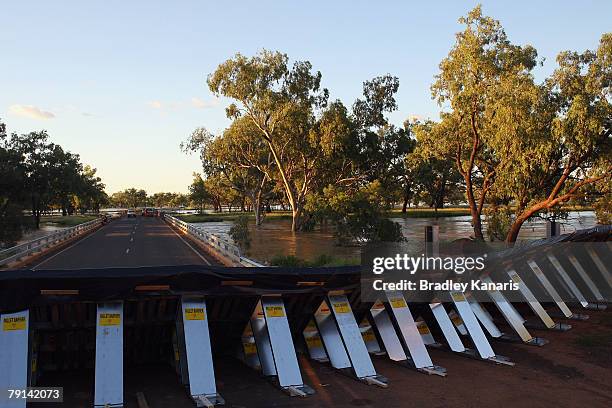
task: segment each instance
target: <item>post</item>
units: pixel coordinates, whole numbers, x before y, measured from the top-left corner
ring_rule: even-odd
[[[99,303],[97,307],[96,330],[95,371],[94,402],[94,407],[106,408],[113,407],[123,407],[123,302],[110,302],[108,303]]]

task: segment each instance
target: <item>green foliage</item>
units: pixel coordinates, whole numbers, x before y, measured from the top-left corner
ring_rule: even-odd
[[[504,241],[513,222],[512,209],[507,206],[492,206],[485,209],[487,225],[487,234],[491,242],[492,241]]]
[[[322,254],[311,260],[307,260],[291,255],[275,255],[270,262],[271,266],[288,267],[326,267],[335,266],[356,265],[360,264],[358,259],[351,259],[337,258],[326,254]]]
[[[241,216],[236,218],[232,226],[229,231],[229,234],[233,241],[239,246],[241,250],[246,251],[250,248],[251,240],[248,225],[249,218],[246,216]]]

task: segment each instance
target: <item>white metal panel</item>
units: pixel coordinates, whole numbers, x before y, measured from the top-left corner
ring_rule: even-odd
[[[256,344],[258,358],[262,369],[262,373],[267,376],[272,376],[276,375],[276,370],[269,337],[261,301],[259,301],[256,306],[250,321]]]
[[[526,300],[528,304],[533,311],[542,321],[547,328],[552,328],[556,326],[553,320],[533,294],[520,277],[516,271],[512,270],[508,270],[507,273],[512,280],[519,285],[519,290]]]
[[[351,361],[355,374],[358,378],[362,378],[377,375],[364,342],[347,298],[343,295],[331,295],[328,297],[330,306],[335,318],[347,352]]]
[[[407,360],[407,357],[391,321],[385,308],[381,302],[376,302],[370,311],[377,329],[389,358],[394,361],[403,361]]]
[[[331,313],[329,306],[326,301],[323,301],[317,310],[314,315],[320,334],[325,346],[331,365],[335,368],[339,369],[351,367],[351,362],[347,353],[335,320]]]
[[[605,302],[605,299],[591,278],[584,269],[578,260],[574,255],[568,255],[567,257],[590,290],[595,297],[596,301]]]
[[[212,355],[207,318],[206,304],[204,299],[196,299],[182,298],[182,320],[183,322],[189,379],[190,394],[193,396],[204,395],[213,395],[217,393],[216,388]]]
[[[95,378],[94,407],[123,406],[123,302],[113,302],[111,303],[98,303],[97,308],[96,332],[95,369]]]
[[[314,320],[310,320],[303,332],[303,334],[308,350],[310,357],[315,360],[327,360],[328,358],[327,354],[322,342],[322,339],[315,323]]]
[[[529,260],[528,264],[542,285],[545,289],[550,295],[561,311],[565,317],[571,317],[573,314],[569,309],[561,297],[552,284],[545,275],[541,269],[534,260]]]
[[[428,345],[432,345],[437,344],[428,326],[424,320],[421,319],[423,318],[418,318],[416,321],[417,328],[423,340],[424,344]]]
[[[387,299],[403,340],[414,363],[415,367],[419,368],[430,367],[434,365],[429,355],[422,338],[417,328],[416,324],[403,295],[399,292],[395,291],[386,291]]]
[[[485,328],[492,337],[497,338],[501,337],[502,333],[493,321],[492,317],[486,309],[482,307],[482,305],[473,298],[469,297],[468,300],[474,314],[480,322]]]
[[[442,303],[434,303],[429,305],[436,320],[449,346],[453,351],[458,352],[463,352],[466,350],[457,332],[444,307]]]
[[[283,301],[281,297],[262,297],[261,301],[263,308],[271,346],[277,373],[279,383],[281,387],[298,386],[302,386],[303,382],[289,326]]]
[[[488,292],[489,296],[491,297],[499,311],[501,312],[507,322],[516,332],[523,342],[530,342],[533,338],[524,325],[524,320],[522,317],[500,291],[493,290]],[[492,279],[488,278],[483,278],[483,282],[492,283]]]
[[[29,310],[13,313],[0,315],[0,352],[0,406],[8,408],[26,407],[26,399],[8,399],[7,389],[14,389],[21,390],[27,388],[28,366],[28,343],[29,321]]]
[[[606,281],[609,287],[612,288],[612,274],[611,274],[593,248],[588,248],[587,251],[591,257],[597,268],[599,270]]]
[[[559,275],[565,283],[571,292],[578,300],[583,307],[587,307],[589,303],[586,299],[582,293],[573,281],[569,276],[561,264],[555,256],[551,254],[548,254],[547,257],[553,266],[557,271]]]
[[[470,306],[462,292],[451,292],[451,298],[458,312],[461,317],[471,339],[481,358],[487,358],[494,357],[495,353],[492,348],[486,336],[478,322]]]
[[[374,353],[372,354],[380,353],[381,349],[372,327],[366,318],[364,318],[359,325],[359,328],[369,353]]]

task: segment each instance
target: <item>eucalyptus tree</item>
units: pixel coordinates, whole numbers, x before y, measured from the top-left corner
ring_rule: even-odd
[[[320,87],[321,72],[313,72],[311,63],[307,61],[297,61],[290,68],[287,55],[277,52],[263,51],[257,55],[249,58],[239,54],[221,64],[208,78],[209,89],[215,94],[231,98],[234,102],[227,109],[227,116],[233,119],[244,117],[251,121],[258,131],[253,137],[261,138],[267,146],[277,170],[279,181],[282,185],[288,202],[292,211],[292,231],[301,229],[303,210],[306,198],[320,174],[318,170],[325,167],[320,165],[322,146],[327,140],[321,139],[322,133],[311,131],[316,120],[316,116],[327,103],[328,91]]]
[[[440,71],[432,87],[432,95],[446,111],[441,114],[441,121],[428,132],[423,132],[419,143],[435,157],[452,161],[464,181],[466,192],[466,199],[471,212],[474,235],[477,239],[483,239],[481,215],[487,198],[498,172],[509,165],[509,162],[500,160],[490,141],[500,136],[499,132],[492,132],[488,122],[495,114],[495,106],[491,106],[492,96],[502,80],[508,77],[523,76],[536,66],[536,50],[530,46],[520,46],[512,44],[498,21],[482,15],[480,5],[458,20],[467,27],[456,35],[456,42],[445,59],[440,64]]]

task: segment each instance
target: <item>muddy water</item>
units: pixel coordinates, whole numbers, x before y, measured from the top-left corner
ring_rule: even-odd
[[[290,231],[291,220],[280,220],[268,219],[263,226],[257,228],[251,223],[250,228],[252,242],[248,255],[256,260],[267,262],[277,255],[293,255],[305,259],[312,259],[322,254],[331,255],[338,258],[358,258],[360,253],[360,247],[340,247],[335,245],[333,226],[317,226],[313,232],[295,234]],[[440,227],[440,239],[444,241],[470,237],[472,233],[471,223],[469,215],[460,217],[430,218],[391,218],[402,226],[402,232],[409,242],[420,242],[423,238],[424,227],[436,222]],[[596,219],[594,213],[589,211],[570,213],[569,218],[563,221],[561,227],[561,233],[569,233],[579,229],[589,228],[596,224]],[[536,220],[523,225],[518,240],[531,240],[545,237],[545,222],[541,220]],[[228,232],[232,224],[231,222],[197,223],[196,225],[229,239]],[[486,223],[484,227],[486,232]]]

